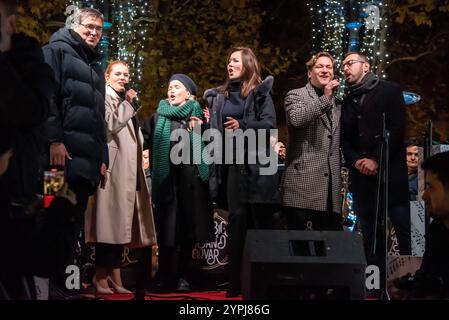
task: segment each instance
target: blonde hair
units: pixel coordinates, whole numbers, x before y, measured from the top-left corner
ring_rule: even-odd
[[[327,53],[329,52],[321,51],[323,52],[319,52],[311,57],[306,63],[307,70],[309,71],[313,70],[312,69],[315,65],[317,61],[320,57],[325,57],[329,58],[332,62],[332,65],[334,65],[334,59],[331,54]]]

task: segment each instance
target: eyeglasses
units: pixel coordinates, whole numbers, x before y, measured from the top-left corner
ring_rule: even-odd
[[[99,27],[92,24],[87,24],[87,25],[80,23],[80,25],[81,25],[91,32],[93,32],[95,30],[99,33],[101,33],[103,29],[102,27]]]
[[[365,63],[365,61],[357,60],[348,60],[348,61],[342,64],[341,69],[343,70],[345,66],[346,66],[350,67],[356,63]]]

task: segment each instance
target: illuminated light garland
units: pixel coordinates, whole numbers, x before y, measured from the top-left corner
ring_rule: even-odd
[[[112,47],[114,48],[112,56],[116,59],[126,61],[130,67],[131,79],[135,90],[139,92],[141,88],[141,84],[143,69],[142,70],[145,55],[144,50],[148,35],[150,22],[148,18],[151,11],[149,0],[122,1],[114,0],[112,2],[114,10],[113,19],[114,28],[112,30],[111,37]]]
[[[387,20],[382,18],[382,14],[387,11],[387,5],[381,0],[361,1],[357,1],[356,4],[361,10],[357,21],[346,21],[350,14],[347,10],[356,11],[355,7],[349,8],[348,4],[353,1],[341,0],[327,0],[316,3],[308,2],[309,10],[312,17],[312,47],[313,53],[323,50],[331,53],[335,60],[335,76],[339,79],[341,84],[336,98],[342,98],[344,93],[345,85],[341,68],[341,62],[345,54],[351,46],[354,48],[355,40],[355,31],[357,31],[359,39],[357,45],[359,45],[358,50],[366,55],[370,62],[373,71],[383,78],[387,78],[383,70],[377,70],[382,65],[387,62],[388,54],[385,49],[386,39],[382,39],[382,35],[387,36]]]
[[[363,40],[361,43],[360,51],[365,53],[371,64],[371,70],[382,78],[386,78],[386,75],[383,69],[379,71],[379,69],[384,63],[388,57],[388,54],[381,48],[385,48],[386,39],[387,35],[388,21],[382,18],[383,14],[387,8],[387,4],[385,4],[380,0],[373,0],[369,1],[359,1],[359,6],[364,9],[361,13],[361,19],[364,19],[364,26]],[[385,35],[385,39],[382,39],[382,31]]]
[[[338,98],[342,98],[344,92],[343,77],[341,70],[341,63],[346,50],[344,46],[345,30],[346,19],[345,18],[345,0],[326,0],[324,6],[319,3],[313,4],[307,3],[312,16],[312,41],[313,53],[317,53],[319,51],[328,51],[334,58],[334,62],[335,66],[334,71],[335,75],[342,84],[339,89],[336,95]]]

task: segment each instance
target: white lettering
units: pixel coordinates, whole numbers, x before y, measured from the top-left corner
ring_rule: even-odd
[[[70,265],[66,267],[65,272],[65,273],[70,275],[66,278],[65,285],[68,290],[76,289],[79,290],[80,288],[80,271],[78,266],[74,265]]]

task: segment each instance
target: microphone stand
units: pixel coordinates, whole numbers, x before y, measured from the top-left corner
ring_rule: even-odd
[[[430,157],[432,152],[432,141],[433,137],[432,136],[433,126],[432,121],[429,121],[427,126],[427,130],[425,135],[424,152],[424,159],[426,159]],[[428,232],[428,228],[430,223],[430,218],[428,212],[427,206],[425,206],[425,212],[424,210],[425,216],[424,224],[425,228],[425,234],[429,233]]]
[[[386,122],[385,113],[382,113],[382,131],[379,155],[379,161],[376,196],[375,210],[375,214],[372,250],[372,255],[377,256],[378,228],[380,223],[381,235],[384,237],[383,246],[380,254],[384,254],[380,260],[383,265],[379,266],[381,277],[380,282],[382,287],[381,292],[380,299],[385,300],[389,300],[391,299],[388,292],[387,285],[388,248],[387,218],[388,216],[388,183],[389,161],[389,143],[390,133],[386,126]],[[381,216],[379,220],[379,215]]]

